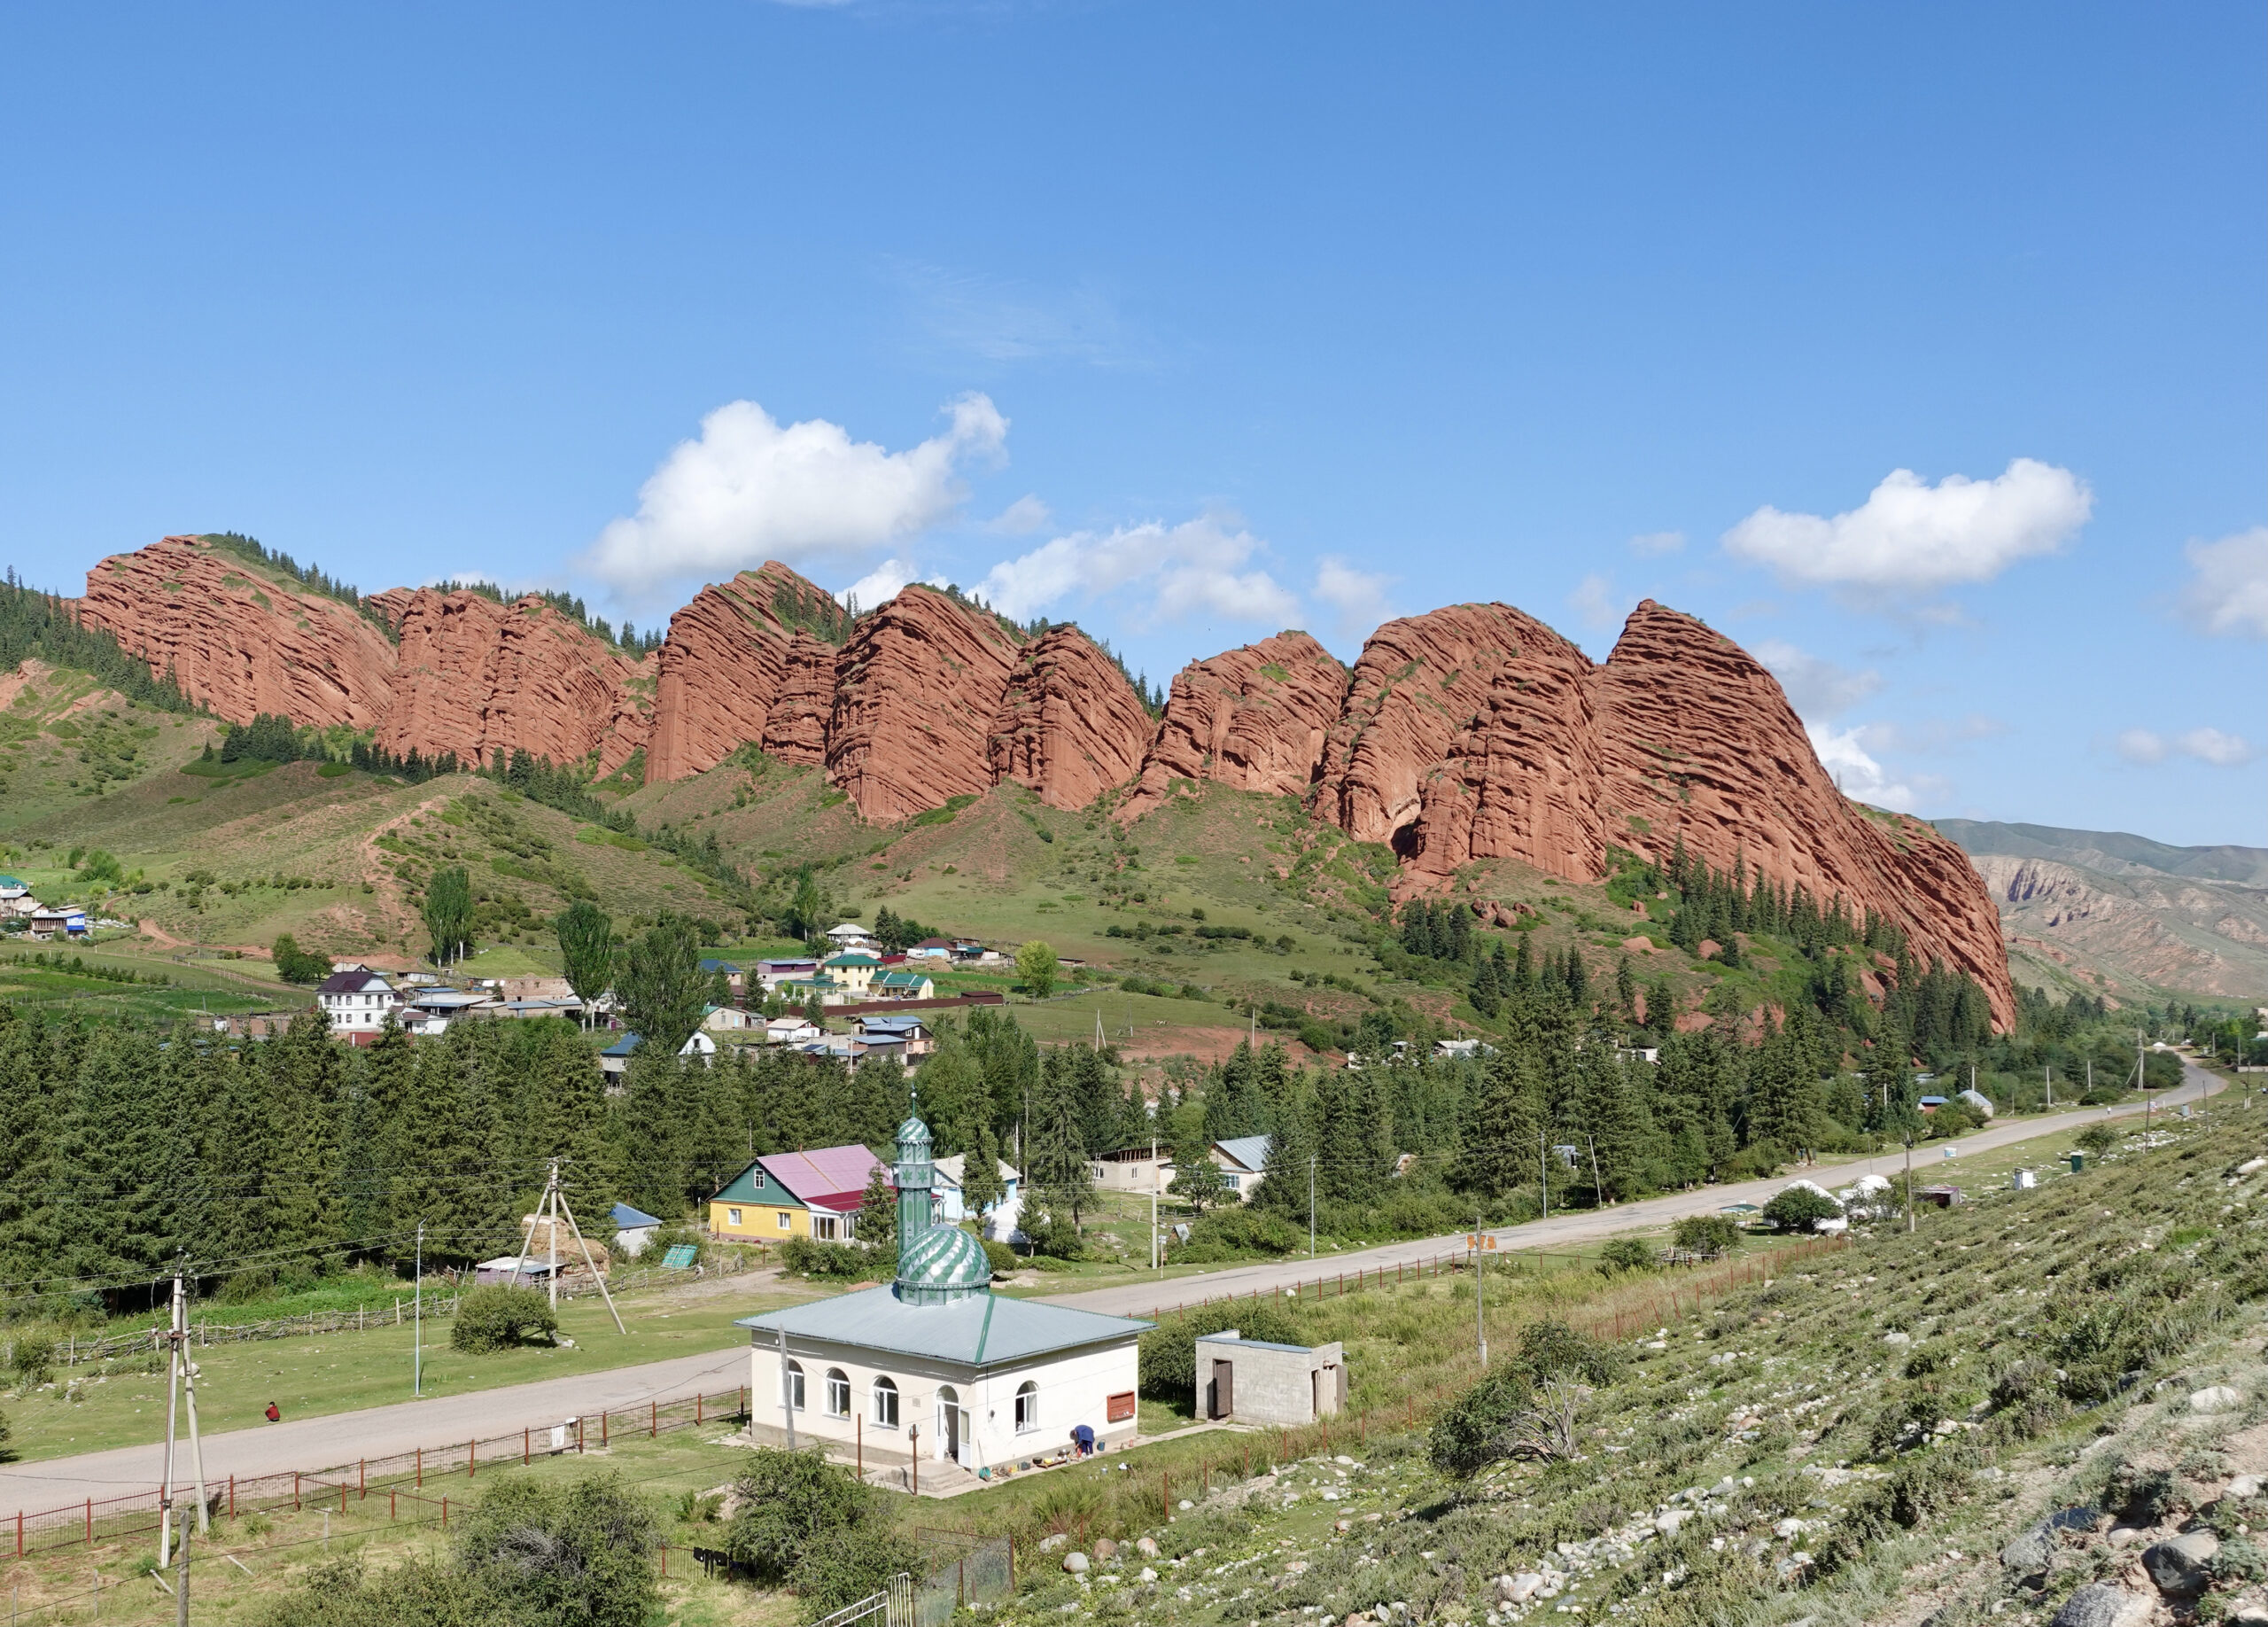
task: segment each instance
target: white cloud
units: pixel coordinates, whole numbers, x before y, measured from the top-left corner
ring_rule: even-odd
[[[2209,726],[2195,728],[2173,736],[2142,728],[2127,728],[2117,736],[2113,746],[2122,759],[2139,765],[2156,765],[2176,755],[2187,756],[2215,767],[2239,767],[2254,760],[2258,750],[2245,739]]]
[[[2194,573],[2182,593],[2182,607],[2194,623],[2212,634],[2268,638],[2268,526],[2257,526],[2212,542],[2191,541],[2185,549]]]
[[[942,575],[920,576],[910,564],[892,557],[835,596],[846,606],[854,603],[860,612],[871,611],[893,599],[903,588],[918,580],[933,587],[944,587],[948,580]]]
[[[1778,679],[1793,709],[1806,720],[1826,720],[1835,718],[1879,690],[1884,681],[1879,673],[1872,669],[1855,672],[1778,639],[1766,639],[1751,647],[1757,659]]]
[[[999,534],[1027,535],[1045,529],[1053,520],[1048,505],[1035,494],[1027,494],[1013,502],[998,516],[985,523],[984,529]]]
[[[1313,591],[1316,597],[1333,608],[1336,635],[1351,643],[1361,642],[1389,616],[1385,593],[1394,579],[1386,574],[1359,571],[1339,556],[1324,556],[1318,560]]]
[[[1806,732],[1821,761],[1845,796],[1881,806],[1912,812],[1919,802],[1915,784],[1893,779],[1861,743],[1858,728],[1839,731],[1807,724]]]
[[[2017,458],[1999,477],[1982,481],[1952,474],[1932,487],[1910,470],[1893,470],[1858,510],[1827,518],[1762,507],[1724,534],[1723,546],[1735,558],[1770,566],[1787,582],[1921,592],[1989,580],[2022,558],[2056,551],[2091,514],[2092,494],[2086,484],[2066,470],[2027,458]]]
[[[1229,514],[1208,513],[1177,525],[1152,522],[1099,533],[1086,530],[1059,537],[1021,557],[995,565],[981,585],[980,595],[1003,615],[1024,620],[1073,599],[1087,602],[1105,594],[1122,599],[1146,589],[1150,602],[1131,618],[1138,625],[1203,615],[1286,626],[1298,620],[1299,599],[1262,570],[1239,571],[1264,546]]]
[[[1631,537],[1627,544],[1631,551],[1642,557],[1658,557],[1682,550],[1688,541],[1681,531],[1665,531],[1636,534]]]
[[[872,442],[854,442],[842,427],[818,418],[781,426],[754,401],[733,401],[707,415],[699,437],[674,447],[641,489],[638,513],[610,522],[584,558],[585,568],[628,598],[650,597],[671,583],[695,576],[721,578],[773,557],[798,565],[853,561],[939,521],[963,500],[959,468],[965,462],[1002,454],[1008,424],[987,396],[972,393],[951,402],[946,432],[894,454]]]
[[[1612,627],[1622,620],[1627,613],[1611,576],[1599,572],[1591,572],[1583,577],[1568,596],[1568,603],[1585,624],[1596,627]]]

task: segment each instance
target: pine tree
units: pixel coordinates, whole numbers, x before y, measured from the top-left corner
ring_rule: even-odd
[[[889,1251],[897,1246],[897,1195],[885,1177],[884,1167],[878,1164],[870,1172],[869,1178],[862,1192],[856,1227],[857,1239],[877,1251]]]
[[[1094,1202],[1094,1186],[1089,1165],[1089,1148],[1084,1145],[1083,1108],[1068,1070],[1059,1063],[1046,1070],[1034,1095],[1029,1156],[1030,1200],[1026,1211],[1043,1211],[1054,1226],[1070,1226],[1075,1239],[1079,1220]]]
[[[572,992],[584,1007],[583,1020],[587,1026],[590,1008],[611,985],[615,964],[611,917],[588,899],[578,899],[555,918],[555,930],[563,956],[564,975]]]
[[[1006,1200],[1006,1184],[999,1172],[1000,1155],[999,1141],[988,1123],[978,1125],[974,1143],[963,1156],[962,1195],[965,1211],[970,1218],[978,1220]],[[924,1067],[924,1086],[928,1085],[928,1070],[935,1063],[935,1056]]]
[[[1615,983],[1617,1008],[1626,1019],[1635,1020],[1636,991],[1634,967],[1629,955],[1626,951],[1618,957]]]
[[[1379,1078],[1383,1070],[1341,1070],[1324,1074],[1314,1090],[1315,1148],[1319,1195],[1332,1202],[1363,1203],[1377,1198],[1390,1173],[1394,1152],[1393,1127],[1380,1094]]]
[[[1499,1199],[1536,1174],[1542,1142],[1543,1086],[1531,1028],[1521,1024],[1503,1045],[1482,1063],[1473,1098],[1463,1119],[1455,1168],[1455,1183],[1462,1189]]]
[[[1527,933],[1518,935],[1516,953],[1512,969],[1512,991],[1524,994],[1532,992],[1537,985]]]

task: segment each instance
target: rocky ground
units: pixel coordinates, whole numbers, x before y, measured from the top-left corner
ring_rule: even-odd
[[[1913,1235],[1894,1221],[1786,1277],[1682,1312],[1613,1350],[1614,1377],[1576,1394],[1572,1452],[1503,1460],[1466,1481],[1437,1473],[1420,1426],[1182,1499],[1172,1520],[1081,1546],[1070,1528],[1049,1541],[1045,1577],[1001,1612],[1017,1622],[1095,1615],[1130,1623],[1278,1623],[1288,1627],[1391,1627],[1406,1623],[1849,1623],[1945,1627],[1990,1621],[2072,1627],[2268,1621],[2268,1551],[2252,1528],[2268,1520],[2268,1384],[2263,1375],[2264,1298],[2268,1298],[2268,1125],[2233,1111],[2218,1122],[2134,1135],[2103,1166],[1926,1216]]]

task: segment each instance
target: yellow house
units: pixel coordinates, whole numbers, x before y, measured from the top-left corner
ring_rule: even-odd
[[[711,1198],[710,1229],[716,1235],[757,1241],[780,1242],[794,1236],[841,1242],[852,1239],[863,1192],[877,1168],[888,1182],[890,1169],[864,1146],[855,1144],[822,1149],[768,1155],[755,1159]]]
[[[876,956],[853,950],[829,956],[821,964],[822,972],[847,988],[856,996],[864,996],[882,964]]]

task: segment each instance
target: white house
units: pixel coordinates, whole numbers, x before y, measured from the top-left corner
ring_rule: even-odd
[[[870,948],[875,941],[868,930],[856,922],[844,922],[828,930],[826,936],[838,949],[860,948]]]
[[[908,947],[905,953],[908,959],[932,960],[941,961],[951,961],[955,946],[952,939],[933,937]]]
[[[636,1257],[645,1250],[664,1224],[660,1219],[625,1203],[617,1203],[612,1208],[610,1218],[615,1228],[614,1250],[627,1257]]]
[[[843,1446],[952,1461],[971,1471],[1021,1463],[1062,1450],[1084,1430],[1098,1444],[1130,1439],[1136,1428],[1138,1337],[1153,1324],[991,1294],[984,1249],[970,1232],[931,1222],[935,1172],[928,1127],[912,1117],[898,1129],[898,1268],[894,1283],[740,1320],[750,1337],[750,1402],[753,1421]]]
[[[1223,1169],[1223,1184],[1236,1194],[1239,1202],[1247,1202],[1263,1177],[1271,1138],[1264,1134],[1228,1139],[1214,1142],[1210,1150],[1213,1161]]]
[[[985,1238],[1006,1242],[1019,1227],[1021,1212],[1020,1175],[1014,1166],[998,1160],[998,1173],[1005,1195],[984,1209],[980,1226]],[[952,1155],[935,1159],[939,1218],[948,1223],[957,1224],[971,1217],[962,1191],[967,1155]]]
[[[30,884],[11,875],[0,875],[0,901],[14,900],[27,897],[30,891]]]
[[[759,1016],[737,1007],[709,1005],[705,1008],[702,1024],[703,1028],[711,1032],[738,1031],[757,1027],[764,1021]]]
[[[798,1012],[771,1019],[765,1026],[766,1042],[775,1044],[803,1044],[821,1039],[823,1031]]]
[[[334,1033],[374,1033],[384,1027],[386,1015],[399,1004],[400,997],[385,977],[360,965],[348,965],[334,971],[316,990],[318,1000]]]

